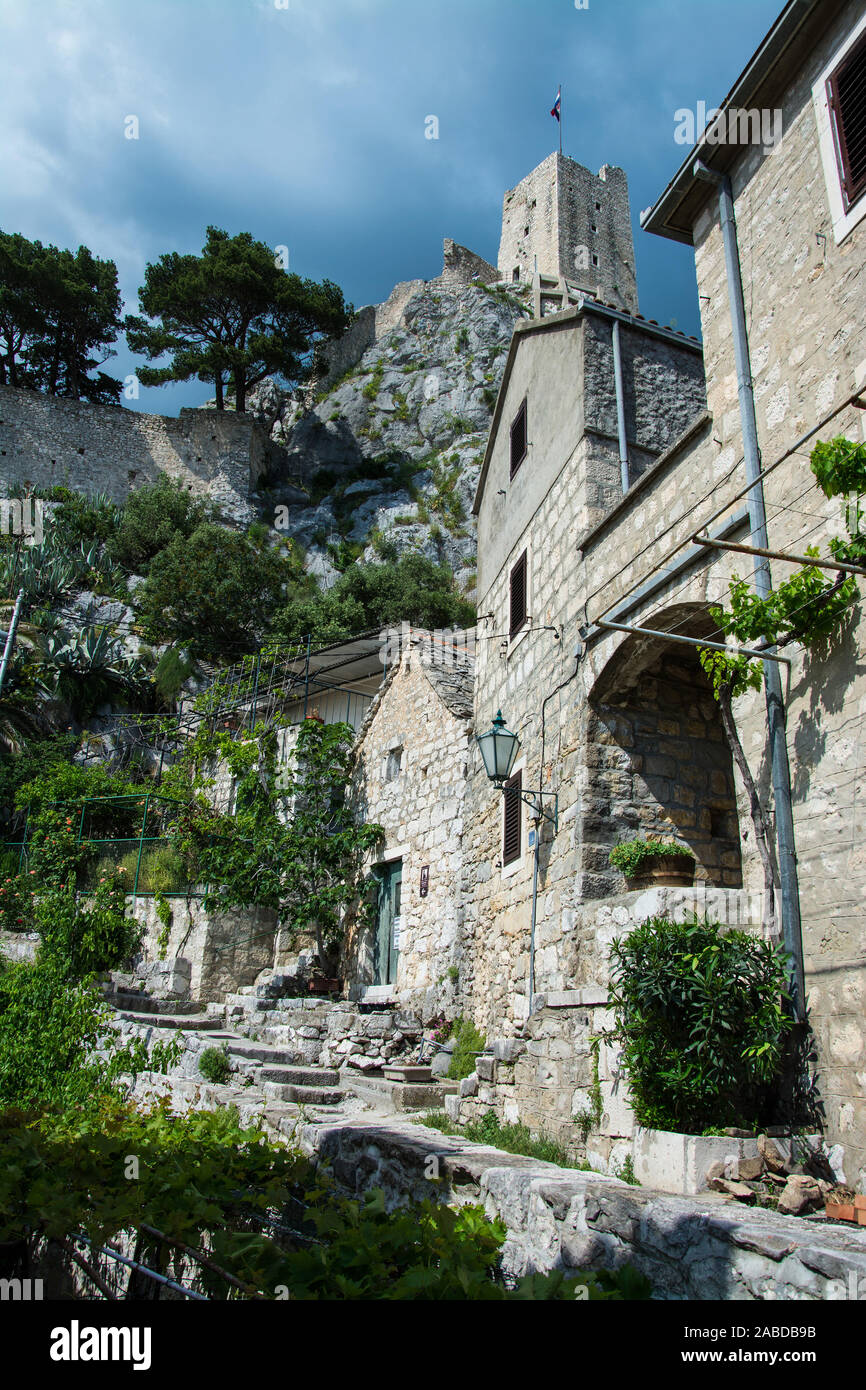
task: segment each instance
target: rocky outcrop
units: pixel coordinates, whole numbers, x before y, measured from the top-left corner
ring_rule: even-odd
[[[455,247],[446,274],[438,280],[403,282],[375,313],[376,339],[349,370],[310,405],[268,380],[251,394],[249,408],[284,454],[280,468],[266,478],[257,495],[262,514],[278,532],[296,540],[305,549],[307,570],[328,587],[340,569],[357,559],[375,562],[413,550],[450,567],[468,592],[474,582],[475,536],[471,507],[493,409],[515,323],[527,314],[520,300],[501,287],[491,289],[480,282],[486,263]]]

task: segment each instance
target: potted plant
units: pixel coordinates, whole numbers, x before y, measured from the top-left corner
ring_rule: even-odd
[[[609,860],[613,867],[619,870],[632,886],[654,885],[663,886],[690,886],[694,880],[696,860],[692,851],[679,842],[658,837],[646,837],[619,842],[610,853]]]

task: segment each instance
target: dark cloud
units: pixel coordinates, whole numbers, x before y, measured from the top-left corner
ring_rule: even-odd
[[[591,0],[586,10],[566,0],[292,0],[152,0],[124,6],[116,0],[41,0],[39,5],[0,0],[4,70],[0,99],[0,227],[63,245],[85,244],[116,261],[130,308],[147,262],[166,250],[198,250],[209,222],[289,247],[292,270],[337,281],[356,305],[382,299],[398,279],[437,274],[445,234],[496,260],[502,195],[556,146],[558,130],[548,112],[559,83],[563,84],[565,149],[592,169],[606,162],[625,166],[630,179],[642,307],[646,315],[698,332],[694,273],[689,252],[638,232],[637,216],[662,190],[684,154],[673,138],[675,109],[721,99],[775,17],[780,0]],[[206,398],[207,387],[194,384],[143,392],[138,407],[168,413]],[[135,364],[123,345],[111,370],[125,375]],[[439,140],[425,139],[425,117],[439,118]],[[139,140],[125,139],[124,122],[137,116]]]

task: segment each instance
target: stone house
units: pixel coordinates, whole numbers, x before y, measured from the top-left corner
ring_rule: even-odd
[[[440,1000],[454,999],[463,955],[463,835],[471,729],[473,665],[465,634],[426,633],[404,629],[396,656],[359,732],[352,772],[352,797],[365,821],[382,825],[385,835],[370,866],[376,883],[369,920],[355,922],[347,937],[345,970],[350,997],[370,1002],[396,1001],[403,1010],[430,1017]]]
[[[682,336],[579,293],[572,307],[517,326],[477,490],[479,630],[479,645],[474,724],[481,733],[499,709],[522,741],[514,779],[502,794],[493,790],[473,749],[465,843],[469,969],[462,978],[476,1021],[496,1043],[461,1107],[487,1107],[572,1136],[575,1122],[599,1109],[593,1155],[611,1162],[633,1130],[614,1053],[589,1041],[604,1023],[608,950],[614,938],[655,911],[706,910],[722,922],[761,930],[763,881],[744,790],[727,749],[713,695],[696,658],[696,642],[713,634],[710,606],[726,599],[732,574],[748,575],[763,539],[773,577],[791,573],[791,557],[841,531],[841,507],[819,492],[807,463],[816,439],[866,437],[859,393],[866,385],[866,328],[856,288],[863,261],[866,194],[844,82],[862,85],[866,29],[861,3],[799,1],[787,6],[710,127],[642,223],[645,229],[694,246],[704,334],[704,357]],[[862,1189],[866,1174],[864,971],[864,627],[856,607],[840,641],[823,657],[791,644],[779,669],[787,727],[771,741],[764,693],[737,701],[737,727],[779,834],[777,903],[786,946],[802,953],[809,1018],[817,1047],[817,1083],[835,1170]],[[695,888],[629,892],[607,858],[615,841],[645,830],[666,832],[691,848],[698,865]],[[737,142],[753,128],[736,113],[781,110],[781,134],[772,147]],[[765,498],[766,540],[757,525],[755,469]],[[533,815],[539,791],[556,821]]]

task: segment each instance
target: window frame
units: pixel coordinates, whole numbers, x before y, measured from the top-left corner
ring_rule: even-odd
[[[838,171],[844,210],[847,216],[866,194],[866,170],[861,176],[859,186],[849,191],[849,184],[853,184],[848,147],[839,94],[839,77],[843,70],[851,64],[858,55],[866,63],[866,31],[863,31],[856,39],[835,67],[827,80],[827,93],[833,129]]]
[[[509,436],[510,454],[510,479],[513,480],[528,455],[528,424],[527,397],[524,396],[520,406],[512,420]],[[523,451],[515,461],[515,429],[522,420],[523,431]]]
[[[866,15],[864,15],[837,49],[814,83],[812,89],[813,103],[818,130],[818,140],[835,242],[840,245],[866,216],[866,187],[854,202],[849,204],[844,185],[836,128],[836,121],[831,102],[831,81],[866,36]]]
[[[523,831],[523,821],[522,778],[525,765],[521,762],[504,785],[502,795],[503,801],[501,835],[501,861],[503,874],[506,876],[518,870],[523,859],[525,838]],[[507,859],[507,835],[509,827],[509,811],[512,807],[516,823],[513,828],[517,841],[516,852]],[[518,795],[509,799],[509,792],[515,791]]]
[[[529,619],[529,553],[526,546],[509,572],[509,644],[513,644],[528,625]],[[523,612],[520,621],[515,625],[514,618],[514,578],[522,564],[523,571]]]

